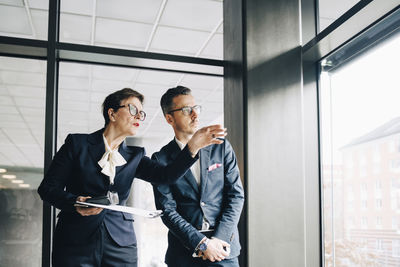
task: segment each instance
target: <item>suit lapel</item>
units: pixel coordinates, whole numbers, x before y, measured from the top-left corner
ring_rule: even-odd
[[[134,154],[130,153],[130,152],[129,148],[126,143],[126,140],[124,140],[120,146],[118,150],[118,151],[125,160],[128,163]],[[122,170],[129,164],[124,164],[124,165],[116,167],[116,174],[115,179],[119,177],[118,176]]]
[[[104,129],[100,130],[90,134],[88,137],[89,147],[88,145],[89,152],[97,167],[101,172],[101,168],[98,164],[98,162],[101,158],[105,152],[105,147],[103,139],[103,135]]]
[[[183,178],[188,182],[196,193],[199,194],[199,187],[194,176],[193,175],[190,169],[185,173],[185,174]],[[171,161],[175,160],[181,150],[175,140],[172,140],[169,144],[169,150],[170,159]]]
[[[210,146],[208,146],[200,150],[200,166],[201,186],[201,192],[199,193],[203,194],[204,191],[205,193],[206,184],[207,186],[208,174],[208,168],[210,160]]]

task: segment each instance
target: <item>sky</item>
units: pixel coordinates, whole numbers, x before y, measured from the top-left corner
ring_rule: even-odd
[[[321,111],[323,154],[324,160],[329,159],[330,151],[326,148],[332,145],[333,151],[333,159],[334,163],[340,163],[341,160],[339,148],[347,144],[356,138],[365,134],[396,117],[400,117],[400,34],[399,34],[383,42],[361,56],[332,73],[326,72],[321,73]],[[332,143],[329,137],[332,136]]]

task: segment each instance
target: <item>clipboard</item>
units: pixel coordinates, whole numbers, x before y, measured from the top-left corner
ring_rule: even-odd
[[[76,204],[83,207],[96,207],[106,209],[123,212],[148,218],[156,218],[163,215],[161,210],[150,211],[136,208],[118,205],[104,205],[92,203],[77,201],[76,200]]]

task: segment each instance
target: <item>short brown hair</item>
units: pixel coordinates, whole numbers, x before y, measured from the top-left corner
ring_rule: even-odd
[[[140,93],[130,88],[124,88],[122,89],[112,93],[106,97],[102,105],[103,112],[103,116],[105,121],[105,127],[107,126],[110,120],[108,115],[108,111],[111,107],[114,111],[116,111],[120,108],[121,102],[122,101],[129,98],[134,97],[138,98],[141,103],[143,104],[144,98],[144,96]]]
[[[166,91],[161,98],[160,103],[164,116],[170,112],[173,108],[173,98],[180,95],[191,95],[191,89],[188,88],[183,86],[178,86],[171,88]]]

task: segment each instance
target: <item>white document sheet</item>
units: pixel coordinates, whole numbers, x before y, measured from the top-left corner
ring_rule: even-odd
[[[124,212],[149,218],[155,218],[162,215],[162,211],[161,210],[151,211],[130,207],[118,205],[105,205],[90,203],[78,201],[76,201],[76,203],[84,206],[97,207],[111,210]]]

